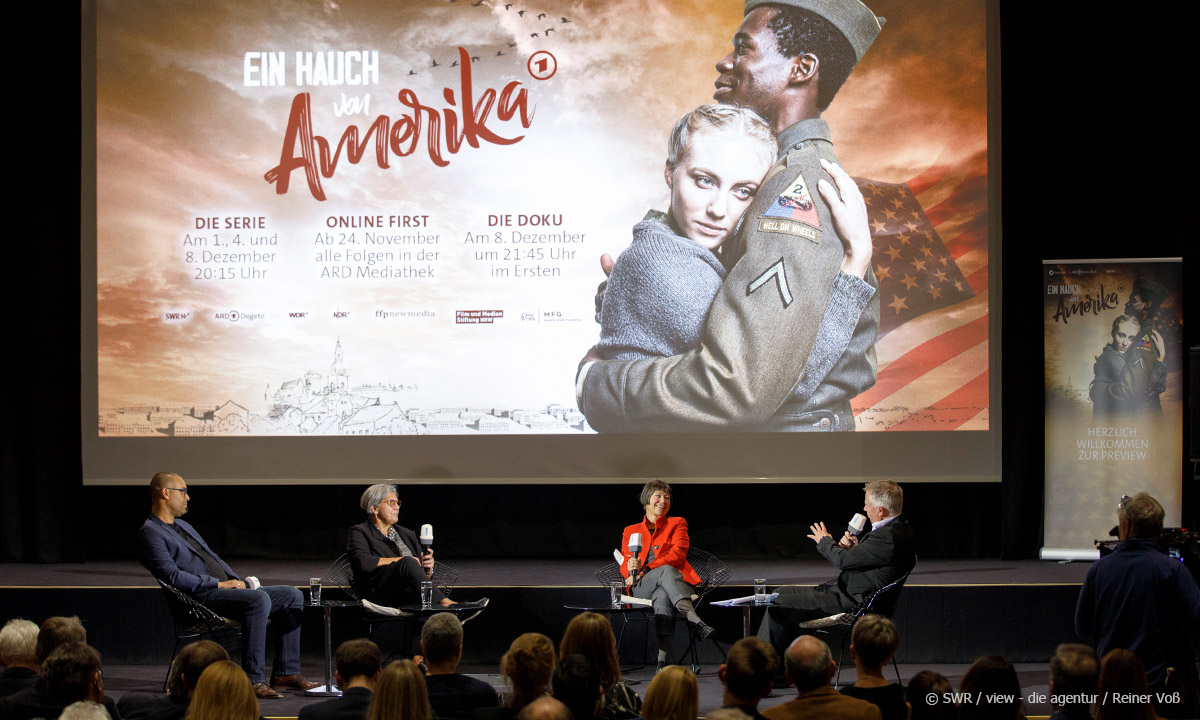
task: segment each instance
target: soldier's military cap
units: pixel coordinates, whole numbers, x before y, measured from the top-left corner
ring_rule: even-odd
[[[785,5],[809,11],[825,19],[842,33],[853,49],[857,62],[861,59],[878,35],[886,19],[877,17],[861,0],[746,0],[745,15],[761,5]]]
[[[1165,299],[1168,293],[1167,289],[1160,284],[1144,278],[1139,277],[1134,280],[1132,293],[1137,295],[1144,301],[1150,302],[1157,306],[1160,303]]]

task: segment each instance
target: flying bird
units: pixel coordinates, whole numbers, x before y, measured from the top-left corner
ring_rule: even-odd
[[[538,20],[540,20],[546,17],[548,15],[545,13],[540,13],[537,17]]]
[[[438,64],[435,58],[432,62],[432,67],[437,67],[439,66],[439,62]]]
[[[408,73],[409,77],[410,76],[417,74],[415,70],[416,69],[410,69],[410,70]]]
[[[502,51],[497,51],[496,56],[502,56],[504,55]]]
[[[523,18],[524,15],[526,11],[524,10],[520,10],[522,11],[518,11],[518,15]]]
[[[451,67],[456,67],[458,66],[458,62],[457,60],[453,62],[452,61]]]
[[[573,21],[571,21],[565,17],[561,17],[560,23],[569,23]]]
[[[554,31],[554,28],[550,27],[552,28],[547,28],[544,32],[544,33],[547,37],[550,33]]]
[[[471,62],[476,62],[480,60],[480,57],[478,56],[472,56],[471,58]]]
[[[536,38],[540,36],[539,33],[533,33],[529,36],[532,38]]]

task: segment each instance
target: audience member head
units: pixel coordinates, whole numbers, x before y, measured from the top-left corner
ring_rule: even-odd
[[[100,703],[88,700],[75,702],[63,709],[62,713],[58,716],[60,720],[111,720],[111,716],[105,707]]]
[[[591,720],[596,718],[603,692],[603,688],[598,671],[593,663],[585,656],[578,654],[562,656],[556,665],[552,681],[552,696],[564,703],[570,710],[574,720]]]
[[[461,622],[453,613],[441,612],[430,616],[422,628],[420,639],[420,646],[432,673],[434,666],[448,667],[451,672],[457,665],[462,653],[463,641],[463,630]]]
[[[655,675],[648,686],[642,710],[643,720],[695,720],[698,714],[698,690],[696,677],[691,670],[681,666],[674,665],[666,667]]]
[[[785,673],[789,682],[801,693],[813,690],[828,684],[836,671],[837,663],[833,660],[831,652],[826,643],[811,635],[802,635],[793,641],[785,653]]]
[[[1147,493],[1139,492],[1131,498],[1122,501],[1119,508],[1118,519],[1119,536],[1122,540],[1132,538],[1156,539],[1161,534],[1164,516],[1164,509],[1158,501]]]
[[[47,695],[60,707],[81,700],[103,701],[103,690],[100,655],[95,649],[81,642],[69,642],[58,647],[42,663],[41,676],[45,682]]]
[[[718,670],[718,675],[726,689],[726,705],[756,705],[759,700],[770,694],[774,677],[778,673],[780,662],[778,655],[770,644],[757,637],[747,637],[736,642],[731,648],[724,662]]]
[[[1087,709],[1092,704],[1079,702],[1063,703],[1059,699],[1075,699],[1096,693],[1099,671],[1099,660],[1090,646],[1076,643],[1065,643],[1058,646],[1049,666],[1049,693],[1052,707]]]
[[[373,694],[366,720],[432,720],[432,710],[429,703],[424,677],[419,668],[410,660],[406,659],[390,663],[381,673]]]
[[[903,490],[899,484],[890,480],[879,480],[865,484],[864,489],[867,504],[887,511],[885,517],[891,517],[901,514],[903,507]],[[877,518],[872,518],[872,522],[878,522]]]
[[[556,657],[552,641],[545,635],[538,633],[525,633],[514,639],[506,653],[502,656],[500,665],[501,673],[507,680],[511,688],[510,707],[519,710],[545,694],[554,673]]]
[[[361,685],[372,689],[382,669],[382,656],[380,648],[369,639],[360,638],[343,642],[338,648],[335,655],[336,672],[338,685],[343,688],[355,685]]]
[[[45,659],[56,649],[62,645],[71,642],[77,642],[86,643],[86,632],[77,616],[68,617],[56,616],[46,619],[42,624],[38,633],[35,652],[39,663],[44,663]]]
[[[706,716],[706,720],[751,720],[750,716],[741,710],[735,707],[723,707],[710,712]]]
[[[568,625],[559,647],[559,655],[563,657],[573,654],[581,654],[588,658],[595,665],[603,684],[607,687],[621,679],[620,666],[617,653],[616,639],[608,619],[598,613],[586,612],[575,616]]]
[[[239,666],[227,659],[211,663],[202,673],[196,685],[185,720],[256,720],[260,713],[257,699],[248,676]]]
[[[5,669],[21,667],[37,671],[39,667],[36,649],[39,629],[36,624],[28,620],[17,618],[8,621],[0,631],[0,663]]]
[[[564,703],[554,697],[543,697],[533,701],[520,710],[517,716],[517,720],[572,720],[571,711]]]
[[[952,691],[952,685],[945,676],[930,670],[919,671],[910,681],[906,689],[906,699],[911,708],[910,720],[954,720],[957,716],[955,707],[952,703],[944,701],[944,696]],[[933,703],[928,700],[931,696],[935,699]]]
[[[200,677],[205,669],[213,663],[230,659],[227,651],[218,643],[208,640],[201,640],[187,644],[177,656],[172,665],[168,682],[168,693],[172,698],[182,701],[188,701],[192,696]]]
[[[963,678],[960,689],[963,694],[969,693],[975,702],[959,705],[960,717],[984,720],[1003,720],[1024,717],[1020,684],[1016,671],[1011,662],[1001,655],[987,655],[977,659],[969,668]]]
[[[397,488],[394,484],[376,484],[367,488],[363,493],[360,499],[360,506],[368,516],[372,515],[372,509],[381,504],[389,493],[394,493],[399,494]]]
[[[863,669],[878,670],[884,666],[896,651],[899,645],[899,637],[894,623],[887,617],[876,614],[867,614],[860,618],[853,627],[851,634],[851,643],[850,648],[852,655]]]
[[[1124,695],[1149,695],[1148,683],[1143,662],[1131,651],[1122,649],[1115,649],[1108,652],[1103,658],[1100,665],[1097,691],[1103,696],[1106,692],[1110,698],[1117,693]],[[1110,702],[1096,705],[1094,717],[1098,720],[1155,720],[1156,716],[1152,704],[1148,703],[1126,702]]]

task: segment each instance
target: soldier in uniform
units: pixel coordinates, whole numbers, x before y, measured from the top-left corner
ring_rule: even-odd
[[[699,347],[681,355],[624,361],[585,359],[577,378],[578,406],[597,431],[736,429],[753,430],[854,430],[849,400],[875,383],[876,368],[874,343],[879,320],[878,284],[870,268],[871,242],[843,244],[834,230],[830,209],[816,189],[817,181],[831,182],[820,160],[837,163],[827,124],[819,117],[881,29],[881,22],[860,0],[747,0],[745,17],[733,40],[734,50],[717,64],[716,101],[753,108],[766,118],[778,136],[779,153],[725,255],[729,273],[710,310]]]

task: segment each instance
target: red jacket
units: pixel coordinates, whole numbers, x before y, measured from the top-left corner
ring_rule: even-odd
[[[629,543],[630,535],[641,532],[643,543],[638,560],[649,570],[668,564],[681,572],[683,581],[694,586],[700,584],[700,578],[687,561],[687,555],[690,544],[686,520],[681,517],[664,517],[659,519],[654,532],[650,532],[644,516],[642,522],[625,528],[620,549],[624,559],[619,567],[623,576],[628,577]],[[651,548],[655,548],[653,561],[648,565],[644,564]]]

